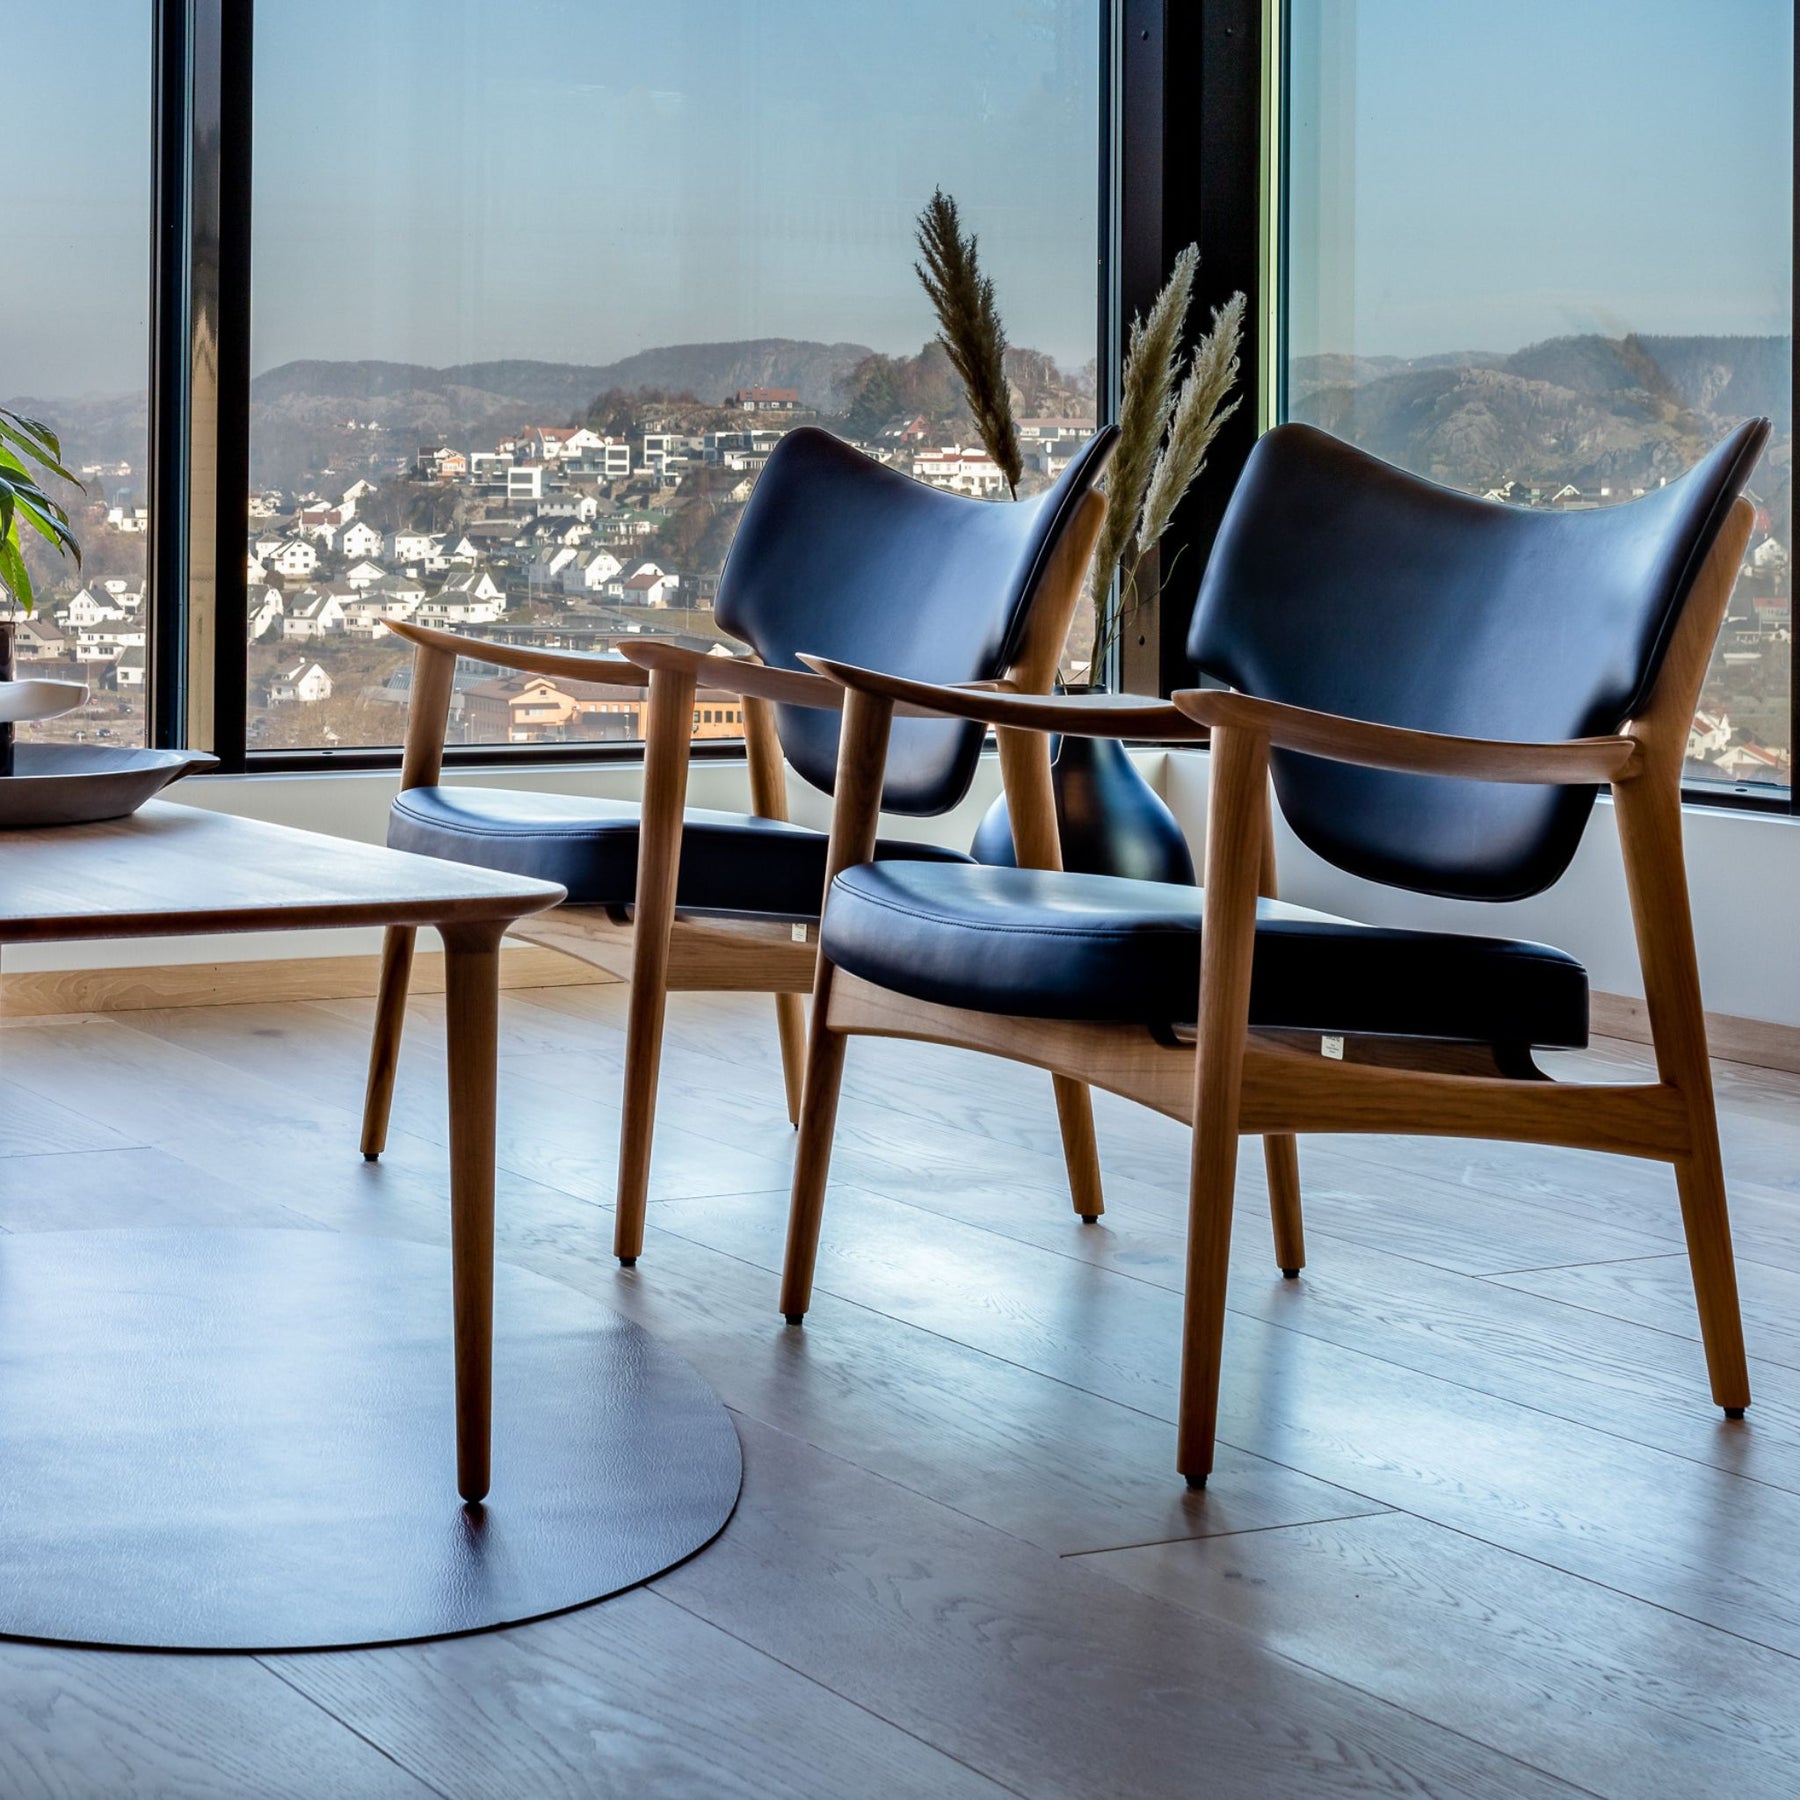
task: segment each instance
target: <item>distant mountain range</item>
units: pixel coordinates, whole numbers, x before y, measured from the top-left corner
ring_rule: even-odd
[[[828,409],[844,376],[873,352],[865,345],[782,339],[761,339],[735,342],[668,346],[648,349],[604,366],[508,360],[436,368],[406,363],[295,361],[268,371],[252,380],[252,403],[271,405],[286,401],[320,399],[390,400],[439,395],[452,405],[466,405],[474,395],[556,416],[579,415],[597,395],[610,390],[664,389],[716,404],[740,388],[760,385],[795,389],[808,408]]]
[[[1290,372],[1289,413],[1359,443],[1376,454],[1458,487],[1479,487],[1506,481],[1645,488],[1678,473],[1745,416],[1766,415],[1775,422],[1777,441],[1751,484],[1784,531],[1788,520],[1792,430],[1791,345],[1787,337],[1577,337],[1552,339],[1506,355],[1470,352],[1416,359],[1323,356],[1298,360]]]
[[[1291,413],[1366,446],[1377,454],[1457,486],[1478,489],[1499,483],[1646,486],[1677,474],[1740,418],[1763,413],[1775,420],[1778,438],[1751,485],[1779,532],[1789,529],[1792,421],[1790,343],[1786,337],[1589,337],[1555,338],[1512,353],[1461,352],[1414,359],[1323,356],[1299,360],[1289,372]],[[852,399],[850,377],[873,353],[859,344],[763,339],[654,348],[604,366],[509,360],[439,368],[392,362],[293,361],[255,377],[252,388],[255,483],[292,488],[320,469],[360,469],[438,437],[477,447],[533,423],[560,423],[582,417],[596,397],[611,390],[689,393],[715,406],[741,386],[793,387],[805,406],[833,415]],[[144,401],[141,394],[20,403],[63,428],[73,461],[143,461]]]

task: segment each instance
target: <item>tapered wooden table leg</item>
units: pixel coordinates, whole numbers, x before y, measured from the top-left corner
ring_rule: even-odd
[[[446,955],[451,1218],[458,1489],[466,1503],[480,1502],[489,1490],[492,1375],[495,1141],[500,927],[484,925],[442,929]]]
[[[389,927],[384,934],[379,987],[366,1090],[361,1147],[365,1159],[376,1160],[385,1147],[416,938],[416,928],[408,926]]]

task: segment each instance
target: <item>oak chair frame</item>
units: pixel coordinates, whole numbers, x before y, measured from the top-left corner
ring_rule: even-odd
[[[1752,525],[1752,506],[1739,498],[1688,594],[1647,703],[1617,736],[1548,743],[1504,743],[1404,730],[1209,689],[1177,693],[1171,701],[1035,698],[935,689],[808,657],[847,690],[827,879],[868,858],[890,720],[898,707],[986,721],[1006,735],[1050,731],[1160,742],[1210,739],[1211,788],[1204,867],[1205,913],[1193,1042],[1160,1042],[1143,1026],[1008,1017],[914,1000],[819,963],[780,1306],[790,1324],[800,1323],[810,1299],[845,1043],[854,1034],[900,1037],[982,1050],[1115,1092],[1188,1124],[1193,1132],[1176,1468],[1197,1488],[1213,1466],[1238,1137],[1265,1136],[1277,1266],[1295,1276],[1305,1261],[1295,1136],[1305,1132],[1397,1133],[1537,1142],[1665,1161],[1674,1167],[1713,1401],[1741,1419],[1750,1395],[1682,841],[1681,772],[1690,723]],[[1257,898],[1276,894],[1269,756],[1277,748],[1382,770],[1526,784],[1608,787],[1614,800],[1658,1077],[1642,1083],[1565,1083],[1479,1046],[1447,1046],[1393,1038],[1345,1038],[1342,1061],[1323,1057],[1318,1039],[1250,1028],[1249,1006]]]
[[[676,905],[697,686],[742,696],[752,815],[779,822],[788,819],[785,763],[773,712],[778,704],[841,710],[843,686],[814,671],[771,668],[752,656],[722,656],[655,641],[629,646],[620,657],[510,646],[395,619],[387,627],[416,647],[400,789],[434,785],[441,777],[455,663],[464,657],[527,673],[648,688],[636,894],[628,917],[601,905],[565,905],[523,921],[513,936],[569,954],[630,984],[613,1253],[629,1268],[642,1253],[667,994],[686,991],[762,992],[774,995],[789,1121],[799,1124],[806,1049],[805,996],[815,988],[817,929],[812,924],[681,914]],[[1105,510],[1105,498],[1095,490],[1084,497],[1039,580],[1013,661],[1000,685],[1026,696],[1050,691]],[[385,1146],[416,932],[399,926],[385,935],[365,1103],[361,1150],[373,1161]],[[1046,737],[1003,732],[1000,751],[1019,866],[1061,868]],[[1053,1082],[1073,1205],[1084,1221],[1098,1220],[1104,1201],[1090,1099],[1085,1084],[1058,1074]]]

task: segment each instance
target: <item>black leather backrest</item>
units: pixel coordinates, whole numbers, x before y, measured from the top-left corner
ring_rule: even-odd
[[[1394,726],[1496,739],[1542,741],[1616,732],[1646,701],[1682,602],[1770,434],[1766,420],[1744,423],[1687,474],[1633,502],[1573,512],[1530,511],[1471,498],[1407,474],[1305,425],[1282,425],[1255,446],[1226,513],[1198,597],[1187,648],[1204,673],[1255,696]],[[1302,841],[1341,868],[1385,883],[1433,894],[1482,899],[1521,898],[1550,886],[1569,865],[1596,790],[1508,786],[1370,771],[1279,752],[1273,772],[1280,805]]]
[[[1011,662],[1025,618],[1059,539],[1103,470],[1117,431],[1108,426],[1088,442],[1049,491],[1017,503],[982,501],[933,488],[870,459],[823,430],[803,426],[788,433],[773,451],[744,512],[719,583],[717,621],[773,666],[795,668],[799,652],[822,655],[914,679],[951,683],[996,678]],[[980,726],[905,718],[894,720],[883,805],[887,811],[932,816],[954,807],[967,791],[981,746]],[[789,762],[813,785],[830,793],[835,775],[839,714],[784,706],[776,711],[779,734]]]

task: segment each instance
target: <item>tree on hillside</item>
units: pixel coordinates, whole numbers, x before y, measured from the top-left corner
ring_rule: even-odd
[[[664,388],[648,387],[640,389],[612,388],[598,395],[589,405],[582,423],[589,429],[603,436],[631,439],[642,433],[646,413],[654,408],[673,405],[696,406],[700,404],[691,392],[674,392]]]

